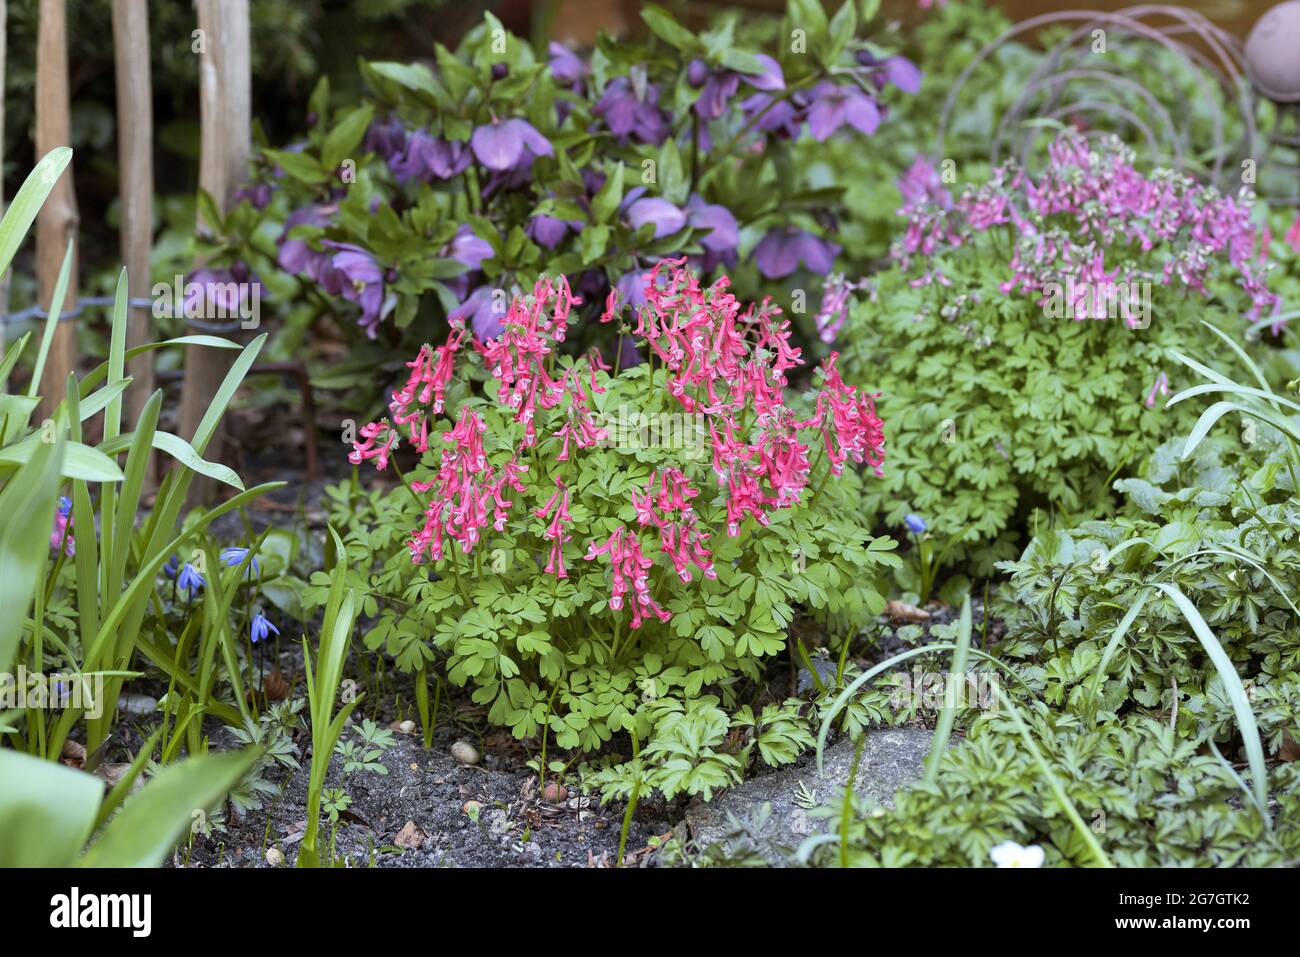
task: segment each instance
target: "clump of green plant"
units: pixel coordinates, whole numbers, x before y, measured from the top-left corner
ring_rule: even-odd
[[[881,465],[882,424],[871,411],[871,398],[840,380],[833,359],[824,365],[819,386],[804,400],[784,394],[785,373],[800,363],[785,326],[768,308],[743,307],[722,281],[706,288],[677,260],[652,271],[636,324],[652,360],[629,369],[610,368],[596,355],[575,361],[560,355],[571,295],[564,280],[539,282],[532,298],[514,300],[501,337],[478,346],[482,359],[462,348],[463,330],[411,362],[412,380],[392,397],[391,418],[363,427],[352,458],[397,470],[404,486],[377,500],[371,493],[341,498],[351,578],[378,619],[363,638],[368,648],[388,651],[403,670],[423,671],[442,658],[452,684],[470,686],[491,720],[524,737],[542,734],[564,749],[596,750],[620,731],[630,732],[654,756],[688,723],[704,720],[710,729],[742,704],[741,692],[786,645],[786,630],[799,608],[840,635],[860,626],[883,607],[877,573],[896,563],[891,540],[874,536],[851,517],[862,484],[851,464]],[[696,791],[725,784],[737,762],[720,757],[718,773],[695,768]],[[400,438],[425,453],[409,476],[401,471],[393,448]],[[789,749],[776,735],[761,746],[773,756]],[[439,437],[436,422],[444,415],[456,425]],[[490,398],[476,394],[484,378]]]
[[[331,823],[337,823],[338,814],[350,804],[350,798],[339,788],[326,790],[325,782],[330,762],[348,718],[364,696],[343,683],[343,667],[351,642],[357,616],[357,593],[347,585],[346,556],[343,543],[332,527],[330,533],[334,556],[334,567],[326,578],[328,585],[317,653],[314,658],[305,638],[303,643],[312,748],[307,797],[307,825],[297,859],[298,867],[319,867],[321,858],[317,844],[322,803],[324,798]],[[333,861],[332,850],[326,859]]]
[[[343,772],[345,776],[358,772],[370,773],[382,776],[387,775],[388,770],[381,760],[386,751],[395,745],[396,741],[392,731],[367,718],[363,720],[359,726],[353,729],[353,736],[350,740],[338,742],[335,752],[344,759]]]
[[[211,713],[234,725],[249,712],[232,654],[228,603],[209,593],[202,614],[184,615],[179,626],[167,613],[165,592],[158,579],[170,555],[188,549],[213,521],[275,487],[274,483],[247,490],[232,469],[202,459],[203,451],[265,339],[265,335],[242,347],[211,336],[190,336],[126,349],[127,289],[125,270],[119,274],[106,361],[79,380],[51,384],[44,368],[70,275],[71,250],[58,277],[26,394],[0,393],[0,498],[9,516],[22,515],[26,534],[37,535],[44,550],[31,619],[16,618],[12,648],[5,648],[34,684],[3,691],[26,698],[27,705],[8,713],[2,725],[13,747],[57,760],[72,731],[84,720],[86,746],[92,754],[108,739],[123,685],[146,660],[171,682],[173,712],[186,731],[191,754],[207,749],[200,736],[201,716]],[[125,375],[126,361],[155,349],[178,345],[236,349],[240,352],[193,436],[182,438],[159,429],[163,393],[150,395],[131,431],[123,431],[123,395],[131,380]],[[43,158],[19,191],[0,225],[0,270],[8,265],[45,197],[69,164],[72,151],[58,148]],[[52,480],[59,506],[52,516],[33,514],[16,498],[15,471],[57,440],[62,443],[58,475]],[[194,510],[178,529],[190,482],[197,473],[232,486],[238,494],[215,508]],[[175,465],[161,483],[151,508],[142,511],[147,466],[154,452],[164,453]],[[0,383],[6,383],[30,344],[30,332],[10,344],[0,361]],[[43,423],[30,421],[42,395],[62,387],[63,397]],[[224,699],[216,684],[223,663],[236,703]],[[87,431],[101,436],[97,446],[83,443]],[[164,743],[164,760],[174,757],[175,748]],[[46,529],[32,530],[30,522],[48,522]]]
[[[898,265],[877,277],[870,301],[856,303],[843,343],[845,367],[859,376],[869,369],[880,385],[891,426],[891,461],[899,466],[866,491],[865,508],[899,524],[909,512],[924,515],[936,536],[965,535],[951,557],[967,557],[975,574],[989,574],[994,560],[1016,555],[1018,535],[1036,506],[1060,513],[1067,524],[1110,510],[1112,478],[1150,452],[1169,431],[1184,432],[1193,421],[1185,407],[1156,408],[1180,375],[1167,350],[1202,351],[1216,339],[1196,320],[1206,313],[1238,337],[1256,330],[1236,315],[1276,324],[1281,304],[1267,286],[1268,262],[1259,260],[1249,206],[1171,172],[1139,173],[1130,150],[1111,139],[1092,146],[1065,130],[1054,143],[1044,172],[1033,175],[1008,163],[984,184],[954,199],[934,169],[919,161],[904,179],[907,224],[893,251]]]
[[[224,804],[225,795],[259,758],[256,749],[218,756],[199,755],[164,769],[135,794],[134,787],[160,736],[157,732],[143,746],[107,797],[101,779],[43,758],[6,748],[0,752],[0,867],[59,867],[82,866],[127,867],[158,865],[187,828],[201,821],[206,811]],[[40,601],[56,510],[57,492],[69,446],[65,436],[56,434],[52,442],[40,444],[6,475],[0,494],[0,506],[12,519],[0,524],[0,598],[8,612],[0,623],[0,673],[10,677],[30,609]],[[0,728],[14,735],[23,712],[0,711]],[[5,247],[12,221],[0,222],[0,250]]]
[[[1205,748],[1204,740],[1184,738],[1158,718],[1137,714],[1095,725],[1042,703],[1021,708],[1026,726],[1052,777],[1045,775],[1007,711],[985,713],[974,723],[965,741],[944,751],[935,779],[899,792],[891,809],[854,797],[850,815],[843,815],[843,795],[808,814],[846,823],[847,842],[806,843],[800,859],[816,865],[885,866],[992,866],[992,849],[1006,842],[1043,848],[1045,866],[1092,866],[1097,862],[1091,849],[1066,814],[1051,782],[1055,780],[1111,863],[1121,867],[1224,866],[1277,866],[1292,863],[1300,853],[1300,778],[1293,765],[1279,765],[1268,784],[1278,803],[1267,822],[1249,803],[1243,808],[1241,783],[1234,770]]]
[[[1164,711],[1182,736],[1202,734],[1208,725],[1222,740],[1236,724],[1229,677],[1213,665],[1195,622],[1212,632],[1228,666],[1243,676],[1250,703],[1269,703],[1259,710],[1269,751],[1277,753],[1286,738],[1300,734],[1292,704],[1300,687],[1300,647],[1295,640],[1300,589],[1300,513],[1297,403],[1268,389],[1266,378],[1225,335],[1222,340],[1246,363],[1257,384],[1246,387],[1185,356],[1176,357],[1208,382],[1190,387],[1169,401],[1176,406],[1195,396],[1217,392],[1226,397],[1208,407],[1189,436],[1162,444],[1134,477],[1114,482],[1123,499],[1120,514],[1106,521],[1090,521],[1068,529],[1043,529],[1018,560],[1001,565],[1012,576],[1005,594],[1009,634],[999,650],[1006,657],[1037,661],[1032,680],[1051,704],[1088,712],[1115,715],[1133,707]],[[1229,414],[1234,427],[1228,435],[1209,435],[1210,428]]]
[[[270,780],[267,773],[277,770],[295,770],[300,768],[298,757],[299,750],[294,741],[294,732],[302,726],[301,712],[305,705],[303,698],[278,702],[255,719],[246,718],[242,727],[228,729],[232,737],[244,747],[256,749],[261,757],[230,793],[230,802],[236,816],[242,816],[250,811],[263,809],[263,799],[273,799],[282,793],[283,784]]]
[[[1053,865],[1186,866],[1277,865],[1294,861],[1299,843],[1300,778],[1284,753],[1300,736],[1300,649],[1295,640],[1300,572],[1296,477],[1300,472],[1300,403],[1271,389],[1263,369],[1226,332],[1206,326],[1212,340],[1240,360],[1251,384],[1245,385],[1181,353],[1168,357],[1201,380],[1168,400],[1177,407],[1206,394],[1214,397],[1185,436],[1161,445],[1133,478],[1117,480],[1119,515],[1066,528],[1042,527],[1020,559],[1000,566],[1012,576],[993,607],[1007,629],[988,655],[967,645],[967,654],[996,665],[1000,680],[991,710],[941,715],[924,779],[887,809],[856,799],[811,811],[832,821],[831,834],[806,843],[800,854],[804,862],[888,866]],[[827,725],[852,704],[863,682],[896,660],[945,646],[934,644],[899,655],[854,679],[823,713]],[[940,748],[956,719],[969,727],[965,740]],[[952,670],[964,672],[958,634]],[[1210,435],[1226,419],[1233,429]],[[1233,761],[1244,755],[1244,774]]]

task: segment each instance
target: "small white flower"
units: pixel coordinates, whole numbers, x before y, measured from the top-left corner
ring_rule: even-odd
[[[995,865],[999,868],[1040,868],[1044,860],[1044,850],[1038,845],[1022,846],[1012,841],[1007,841],[994,847],[990,851],[990,856]]]

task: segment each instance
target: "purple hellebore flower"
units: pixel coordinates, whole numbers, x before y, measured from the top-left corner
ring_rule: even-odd
[[[902,56],[892,56],[884,62],[884,72],[887,82],[910,94],[915,94],[919,92],[923,76],[922,71],[910,60]]]
[[[482,262],[493,257],[495,253],[491,245],[477,236],[469,225],[461,225],[446,248],[446,256],[462,263],[470,270],[475,270],[481,267]]]
[[[407,130],[401,121],[395,117],[374,120],[368,128],[362,148],[367,152],[376,154],[391,164],[407,147]]]
[[[266,183],[258,183],[248,185],[238,190],[233,198],[236,203],[247,201],[257,210],[265,209],[270,202],[273,194],[273,187]]]
[[[875,100],[854,86],[841,85],[825,79],[818,83],[812,90],[813,101],[809,110],[808,119],[811,135],[821,143],[846,123],[867,135],[874,134],[880,122],[880,110]]]
[[[797,93],[785,100],[778,101],[773,104],[774,97],[766,93],[756,93],[742,102],[742,109],[746,115],[746,120],[753,120],[755,116],[759,116],[755,127],[762,132],[790,139],[798,139],[804,118],[804,100],[801,93]]]
[[[693,110],[701,119],[708,120],[716,119],[724,113],[728,103],[738,90],[740,78],[738,74],[730,70],[710,70],[701,60],[693,60],[688,68],[688,81],[692,86],[703,87],[693,106]]]
[[[688,224],[693,228],[711,230],[698,240],[705,250],[704,271],[710,271],[720,262],[724,262],[729,266],[735,266],[740,239],[738,223],[733,215],[725,206],[707,203],[697,194],[692,194],[687,203],[686,211]]]
[[[762,274],[769,279],[783,278],[793,273],[801,263],[810,271],[817,274],[827,274],[840,250],[838,245],[803,230],[791,227],[770,232],[758,243],[753,252],[753,259]]]
[[[618,137],[630,137],[644,144],[661,145],[667,137],[670,129],[667,117],[658,105],[659,90],[656,84],[645,84],[642,97],[638,97],[636,89],[628,77],[620,76],[609,80],[601,98],[592,111],[594,115],[602,117],[610,130]]]
[[[626,207],[626,219],[634,230],[638,230],[647,223],[653,224],[654,228],[653,238],[658,239],[677,232],[686,225],[687,217],[685,212],[667,200],[655,197],[637,198]]]
[[[635,338],[631,336],[620,336],[618,341],[619,353],[619,370],[628,369],[640,364],[643,360],[636,344]]]
[[[687,79],[691,86],[702,89],[693,106],[694,111],[704,120],[717,119],[724,113],[731,98],[735,95],[742,80],[754,89],[769,92],[775,92],[785,89],[784,77],[779,62],[763,53],[755,57],[762,63],[762,70],[754,74],[743,73],[732,69],[711,69],[702,61],[697,59],[688,64]]]
[[[476,337],[482,342],[499,337],[503,331],[502,319],[506,313],[498,308],[494,289],[489,286],[481,286],[469,294],[459,306],[448,314],[448,321],[454,323],[463,323],[468,321]]]
[[[445,180],[458,175],[468,167],[471,157],[469,146],[462,142],[450,142],[440,137],[436,137],[423,130],[417,130],[409,137],[404,152],[389,159],[389,165],[400,184],[412,179],[419,179],[428,182],[434,178]]]
[[[539,215],[531,218],[527,230],[528,235],[536,242],[548,249],[553,249],[563,240],[570,230],[577,231],[584,225],[579,221],[566,221],[546,215]]]
[[[552,41],[548,46],[549,60],[549,67],[553,77],[558,84],[572,88],[581,85],[588,72],[587,64],[574,52],[562,44]]]
[[[912,94],[919,92],[923,76],[922,71],[909,59],[900,55],[891,56],[883,60],[878,59],[867,49],[857,51],[855,58],[877,88],[882,89],[887,85],[893,85],[907,93]]]
[[[227,318],[241,315],[246,296],[252,290],[247,266],[242,263],[237,263],[228,269],[215,269],[205,266],[191,273],[186,280],[182,307],[184,316],[192,318]]]
[[[549,141],[528,122],[521,118],[512,118],[475,128],[471,137],[470,144],[475,156],[487,169],[495,171],[513,171],[529,166],[535,157],[553,155],[553,149]]]
[[[339,292],[332,293],[361,306],[362,314],[358,321],[370,339],[377,336],[377,326],[381,318],[384,304],[384,272],[371,253],[356,245],[325,241],[323,245],[336,251],[330,258],[329,264],[334,282],[322,282],[328,292],[336,283]]]
[[[621,302],[626,306],[637,308],[646,305],[645,286],[645,271],[637,268],[624,274],[615,285],[619,293]]]
[[[285,272],[295,275],[308,271],[313,260],[324,258],[328,258],[327,254],[321,253],[312,249],[306,240],[297,238],[288,238],[291,231],[298,226],[322,227],[329,224],[334,207],[309,204],[293,212],[287,219],[279,240],[279,250],[277,256],[277,263]]]

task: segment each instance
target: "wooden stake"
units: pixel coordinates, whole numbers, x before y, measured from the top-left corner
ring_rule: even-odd
[[[70,146],[70,113],[66,35],[66,13],[64,0],[40,0],[36,60],[36,155],[38,159],[58,146]],[[71,273],[63,308],[69,311],[77,301],[77,253],[75,240],[78,224],[73,168],[71,164],[50,193],[37,218],[37,274],[39,303],[48,311],[69,239],[73,240]],[[45,368],[41,392],[43,397],[37,413],[37,422],[47,418],[63,396],[68,375],[76,366],[75,321],[58,323]]]
[[[201,143],[200,186],[210,194],[222,214],[232,206],[233,195],[246,177],[251,135],[251,86],[248,0],[196,0],[199,32],[195,39],[199,54]],[[230,351],[191,347],[186,350],[184,380],[180,415],[182,438],[191,439],[232,362]],[[192,485],[191,502],[211,501],[215,494],[215,483],[198,476]],[[225,454],[225,431],[219,428],[204,454],[207,459],[221,461]],[[202,233],[207,225],[200,220],[198,227]]]
[[[0,0],[0,170],[3,169],[5,94],[7,27],[7,0]],[[9,311],[10,271],[6,269],[0,279],[0,315],[6,315]],[[4,320],[0,318],[0,354],[3,354],[6,338],[6,329]],[[4,208],[3,181],[0,176],[0,216],[3,216]],[[0,391],[4,391],[5,383],[0,381]]]
[[[147,0],[112,0],[112,18],[115,61],[119,171],[121,206],[120,246],[127,271],[130,298],[146,298],[150,294],[151,208],[153,185],[150,56]],[[153,353],[147,353],[130,361],[126,372],[134,379],[126,395],[127,418],[133,426],[154,387]],[[151,341],[149,308],[131,308],[126,343],[129,349]]]

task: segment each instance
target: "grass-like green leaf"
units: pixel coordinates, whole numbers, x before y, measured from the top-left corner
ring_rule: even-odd
[[[128,800],[78,862],[84,867],[155,867],[201,814],[205,814],[233,788],[259,757],[258,751],[250,749],[240,752],[192,757],[166,768]]]
[[[1267,825],[1272,826],[1267,811],[1267,777],[1263,746],[1256,721],[1242,682],[1228,655],[1198,610],[1178,587],[1165,583],[1155,583],[1157,587],[1173,601],[1188,623],[1218,672],[1233,708],[1246,752],[1252,779],[1251,798]]]
[[[103,796],[103,783],[96,777],[41,758],[10,750],[0,750],[0,851],[0,868],[28,867],[59,868],[71,866],[92,831],[97,809]]]

